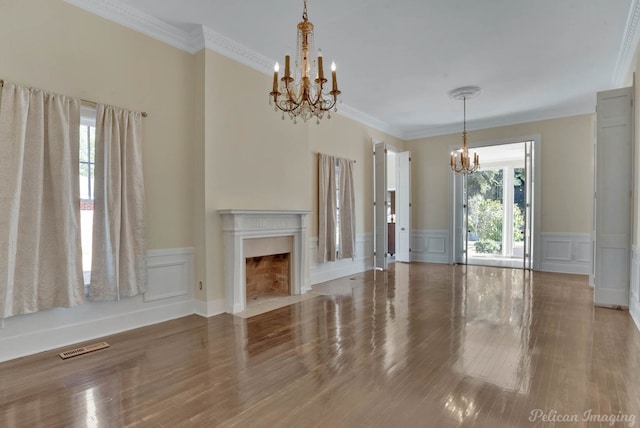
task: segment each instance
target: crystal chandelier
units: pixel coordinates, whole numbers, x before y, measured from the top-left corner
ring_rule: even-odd
[[[466,100],[477,97],[481,91],[480,87],[472,86],[468,86],[455,89],[449,92],[449,96],[454,99],[463,100],[463,145],[461,149],[451,152],[450,159],[450,168],[456,173],[466,174],[475,172],[480,166],[478,153],[473,152],[473,161],[472,163],[467,144],[466,119]]]
[[[278,84],[279,65],[277,61],[274,68],[273,89],[269,95],[270,105],[275,104],[275,110],[281,110],[283,121],[286,112],[296,124],[298,116],[306,121],[315,116],[317,124],[325,112],[329,112],[327,118],[331,118],[329,110],[337,111],[336,104],[338,96],[342,92],[337,89],[336,68],[334,61],[331,66],[332,74],[332,86],[329,92],[325,86],[328,80],[324,76],[322,51],[318,50],[317,62],[309,57],[309,52],[314,50],[313,29],[313,24],[308,21],[306,0],[304,0],[303,19],[297,26],[297,44],[294,75],[291,74],[289,53],[285,57],[285,66],[284,75]]]

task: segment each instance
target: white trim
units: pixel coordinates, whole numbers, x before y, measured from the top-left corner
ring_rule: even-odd
[[[402,140],[408,140],[406,132],[383,121],[360,111],[346,104],[339,103],[337,106],[337,114],[353,120],[377,130]]]
[[[198,25],[193,31],[188,32],[142,12],[117,0],[65,0],[66,2],[106,19],[124,26],[189,53],[194,54],[205,48],[211,50],[262,73],[268,75],[272,74],[275,61],[223,35],[204,25]],[[347,105],[340,103],[337,107],[338,114],[375,129],[400,139],[407,139],[405,134],[402,130]]]
[[[138,10],[117,0],[64,0],[68,3],[94,14],[160,41],[167,44],[187,52],[194,53],[198,51],[192,51],[191,35],[187,32],[177,27]]]
[[[448,230],[413,230],[411,238],[411,261],[422,262],[439,263],[448,264],[450,261],[449,257],[450,252],[449,248],[450,242]]]
[[[471,148],[502,145],[529,141],[533,141],[533,174],[535,178],[534,186],[533,205],[533,222],[532,226],[533,242],[532,252],[533,257],[532,270],[541,270],[541,228],[542,178],[541,172],[542,146],[542,138],[540,134],[532,134],[523,136],[513,137],[494,140],[474,141],[467,145]],[[455,238],[454,210],[455,206],[455,186],[456,174],[450,171],[449,192],[449,257],[449,262],[454,264],[455,258],[453,241]],[[449,146],[449,150],[455,150],[460,146]]]
[[[312,285],[364,272],[373,268],[373,233],[361,233],[356,235],[355,259],[345,259],[319,264],[317,263],[318,237],[309,237],[309,243],[310,267],[310,284]]]
[[[245,277],[246,249],[246,240],[254,238],[265,238],[291,236],[293,241],[291,257],[290,295],[296,295],[303,294],[307,289],[308,278],[306,274],[305,264],[307,249],[307,230],[309,211],[294,210],[278,211],[252,210],[218,210],[222,220],[222,226],[224,246],[224,269],[226,311],[233,314],[244,311],[246,307],[246,282]]]
[[[593,114],[595,110],[594,105],[590,103],[579,108],[561,108],[553,110],[543,110],[536,112],[528,112],[471,121],[467,121],[467,131],[474,131],[528,123],[546,120],[557,119],[588,114]],[[457,123],[424,128],[412,131],[405,131],[403,134],[404,139],[408,141],[417,139],[456,133],[460,133],[462,128],[462,123]]]
[[[637,327],[640,331],[640,247],[633,245],[632,248],[632,256],[630,282],[629,312]]]
[[[209,301],[194,300],[194,312],[195,314],[206,318],[224,313],[225,313],[225,299],[218,299]]]
[[[628,72],[635,54],[636,48],[640,39],[640,26],[638,25],[640,21],[640,0],[632,0],[629,11],[625,27],[623,39],[620,47],[612,79],[612,86],[615,88],[624,86],[625,82],[625,78]]]
[[[196,52],[203,48],[211,50],[267,75],[272,75],[275,61],[221,34],[206,26],[201,26],[192,33],[192,46]]]
[[[64,0],[68,3],[184,51],[194,54],[204,48],[214,51],[267,75],[271,75],[275,61],[203,25],[197,26],[193,31],[189,32],[138,10],[118,0]],[[367,126],[405,141],[422,138],[459,132],[461,128],[460,123],[409,130],[399,128],[344,104],[339,104],[337,113]],[[467,130],[477,130],[571,116],[594,113],[593,104],[542,110],[467,122]],[[637,23],[639,10],[637,5],[640,0],[633,0],[626,35],[619,56],[616,75],[622,73],[622,80],[633,56],[638,37]],[[624,71],[618,72],[618,68]]]
[[[150,285],[147,291],[143,295],[143,299],[145,303],[190,294],[190,289],[193,282],[193,270],[194,248],[177,248],[171,249],[151,250],[147,251],[147,260],[148,282]]]
[[[152,250],[147,252],[150,281],[148,287],[148,291],[144,294],[114,302],[90,302],[71,308],[56,308],[31,314],[15,316],[3,320],[0,331],[0,362],[39,352],[69,345],[193,314],[195,305],[191,295],[192,286],[194,249],[190,248],[176,248],[178,249]]]
[[[541,234],[541,255],[542,259],[540,265],[540,271],[578,274],[589,275],[591,268],[591,237],[589,233],[552,233],[546,232]]]

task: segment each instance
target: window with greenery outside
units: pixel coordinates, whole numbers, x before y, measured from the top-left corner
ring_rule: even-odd
[[[502,252],[503,202],[503,169],[477,171],[467,176],[467,190],[469,197],[469,230],[470,240],[475,240],[475,249],[477,253],[496,254]],[[522,241],[522,231],[524,227],[524,168],[514,168],[514,189],[513,226],[512,230],[514,243]]]

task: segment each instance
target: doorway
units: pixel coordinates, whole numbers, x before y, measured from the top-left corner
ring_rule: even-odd
[[[374,142],[374,263],[376,269],[387,270],[388,264],[396,261],[403,262],[410,262],[411,213],[410,192],[410,153],[406,151],[400,151],[395,147],[384,142]]]
[[[454,233],[452,258],[454,263],[532,269],[537,263],[536,253],[538,240],[534,239],[537,234],[539,221],[536,214],[539,189],[534,185],[538,160],[534,154],[536,139],[527,139],[519,142],[505,142],[474,147],[473,151],[477,152],[481,161],[481,169],[471,174],[465,175],[455,174],[452,195]]]

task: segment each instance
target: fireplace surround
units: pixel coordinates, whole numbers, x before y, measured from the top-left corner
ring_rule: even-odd
[[[291,296],[302,294],[310,289],[308,272],[306,268],[307,234],[309,211],[292,210],[282,211],[248,210],[221,210],[224,251],[225,304],[227,313],[235,313],[242,312],[246,307],[246,258],[258,255],[278,254],[284,252],[279,247],[283,241],[283,237],[290,237],[290,269],[289,287]]]

